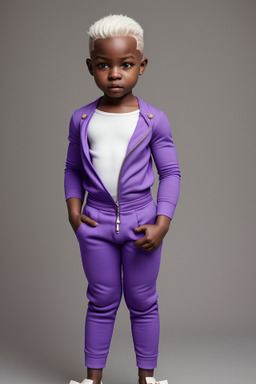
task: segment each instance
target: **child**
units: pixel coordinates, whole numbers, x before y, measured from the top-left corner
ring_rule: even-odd
[[[157,366],[159,335],[159,317],[156,282],[159,271],[163,238],[167,233],[178,201],[181,177],[176,150],[173,141],[170,126],[164,112],[133,95],[133,89],[146,67],[148,60],[143,57],[143,31],[140,25],[131,18],[121,15],[110,15],[99,20],[90,27],[90,58],[86,60],[89,71],[103,95],[91,103],[76,110],[70,120],[64,187],[70,223],[76,235],[80,248],[83,268],[88,282],[87,295],[89,301],[85,321],[85,366],[87,366],[87,378],[82,381],[83,384],[102,384],[103,369],[106,365],[116,315],[123,293],[126,304],[130,312],[131,328],[138,369],[138,384],[155,383],[154,370]],[[153,200],[151,188],[155,181],[152,166],[152,156],[157,167],[159,178],[157,205]],[[81,214],[86,190],[88,194]],[[167,383],[167,379],[159,383]],[[71,380],[70,384],[78,383]]]

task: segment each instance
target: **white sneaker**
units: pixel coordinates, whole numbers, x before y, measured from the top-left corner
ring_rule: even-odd
[[[71,380],[69,384],[93,384],[93,380],[85,378],[81,383]],[[103,384],[102,380],[101,383],[102,384]]]
[[[149,384],[168,384],[168,381],[167,380],[157,381],[156,380],[154,377],[145,377],[146,383]]]

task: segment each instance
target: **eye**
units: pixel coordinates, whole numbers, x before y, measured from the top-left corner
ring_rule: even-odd
[[[122,65],[122,67],[126,69],[131,68],[134,64],[130,62],[124,62]]]
[[[106,69],[107,68],[107,64],[103,62],[99,63],[98,62],[97,67],[100,69]]]

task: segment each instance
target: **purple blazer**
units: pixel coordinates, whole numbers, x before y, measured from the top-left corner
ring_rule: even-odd
[[[114,200],[98,175],[91,161],[87,136],[89,122],[102,96],[93,102],[74,111],[71,117],[69,125],[68,147],[64,175],[64,181],[65,199],[72,197],[80,198],[84,203],[85,192],[96,201],[122,208],[122,204],[133,203],[138,199],[151,195],[151,187],[154,183],[155,179],[152,166],[152,156],[159,174],[159,182],[157,196],[157,215],[165,215],[172,219],[179,197],[181,175],[176,151],[173,140],[169,122],[164,112],[137,97],[140,110],[139,120],[130,140],[127,149],[120,171],[117,186],[117,201]]]

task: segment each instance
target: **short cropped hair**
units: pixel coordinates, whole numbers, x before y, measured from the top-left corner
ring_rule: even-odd
[[[95,40],[99,39],[103,39],[107,38],[116,37],[130,36],[135,38],[137,42],[137,49],[143,53],[144,46],[143,31],[142,27],[132,18],[121,14],[122,15],[111,14],[100,19],[91,25],[87,33],[89,34],[89,47],[90,55],[94,48],[94,44]]]

